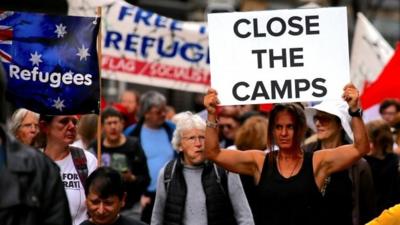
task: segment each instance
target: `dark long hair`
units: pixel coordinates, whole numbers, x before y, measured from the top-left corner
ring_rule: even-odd
[[[382,152],[383,156],[393,152],[393,144],[394,142],[391,130],[389,124],[385,121],[381,119],[377,120],[374,120],[367,123],[366,126],[368,132],[369,140],[374,144],[375,148]]]
[[[276,125],[276,121],[278,113],[283,112],[288,112],[292,116],[294,124],[294,136],[293,145],[301,146],[304,140],[305,134],[307,129],[306,118],[303,109],[296,103],[287,103],[285,104],[275,104],[274,107],[270,113],[269,119],[268,130],[268,136],[267,145],[268,149],[273,150],[275,144],[274,133],[274,129]]]

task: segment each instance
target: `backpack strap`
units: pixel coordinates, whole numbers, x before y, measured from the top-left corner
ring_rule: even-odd
[[[164,181],[165,189],[166,193],[168,193],[170,181],[171,181],[176,167],[177,161],[179,159],[174,159],[176,160],[171,160],[166,166],[164,172]]]
[[[214,163],[213,164],[213,165],[217,179],[217,183],[218,183],[221,189],[226,196],[229,196],[228,190],[227,177],[228,171],[218,166]]]
[[[218,183],[221,189],[226,196],[229,196],[228,191],[227,177],[228,171],[220,167],[213,163],[213,166],[215,171],[217,183]],[[168,193],[170,181],[172,180],[174,172],[176,167],[177,161],[179,159],[177,159],[170,161],[166,166],[164,172],[164,182],[166,193]]]
[[[88,173],[87,160],[83,149],[70,146],[70,150],[72,158],[75,168],[78,173],[78,175],[83,186],[84,185],[85,185],[86,178],[88,177]]]

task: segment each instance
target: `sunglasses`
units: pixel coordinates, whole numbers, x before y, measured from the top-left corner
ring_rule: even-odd
[[[318,121],[321,123],[326,123],[331,122],[334,118],[334,117],[327,115],[314,115],[313,120],[315,124],[317,120]]]
[[[64,126],[70,123],[71,122],[75,125],[77,125],[78,121],[78,119],[76,118],[72,118],[66,117],[58,121],[60,123],[64,125]]]

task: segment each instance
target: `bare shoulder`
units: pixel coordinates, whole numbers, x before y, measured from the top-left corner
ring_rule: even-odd
[[[247,150],[249,151],[245,151],[252,155],[254,161],[256,162],[257,166],[257,170],[260,171],[261,171],[264,163],[265,157],[267,153],[265,151],[257,150]]]
[[[352,145],[343,145],[335,148],[325,149],[314,152],[313,163],[314,171],[318,173],[322,171],[323,172],[329,174],[336,171],[340,169],[344,169],[342,165],[346,160],[346,158],[351,157],[352,153],[350,150],[353,148]],[[341,168],[336,168],[336,167],[340,167]]]
[[[248,153],[246,154],[250,154],[257,160],[263,158],[265,158],[266,152],[259,150],[248,150],[244,152]]]
[[[335,156],[346,155],[346,153],[348,153],[348,151],[354,148],[352,145],[342,145],[335,148],[325,149],[314,152],[314,157],[313,161],[322,163],[325,161],[332,161],[332,158],[333,160]]]
[[[253,176],[256,184],[258,184],[260,179],[262,170],[263,170],[264,162],[266,158],[266,152],[258,150],[248,150],[249,154],[251,154],[256,166],[255,169],[254,171],[253,169]]]
[[[315,165],[319,165],[323,163],[329,153],[333,151],[333,149],[322,149],[324,150],[319,150],[314,152],[313,155],[313,164]]]

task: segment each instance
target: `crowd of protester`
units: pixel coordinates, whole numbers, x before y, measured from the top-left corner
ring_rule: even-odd
[[[382,102],[380,107],[381,119],[364,124],[360,107],[358,90],[352,85],[347,85],[343,92],[343,101],[326,101],[312,105],[294,103],[276,104],[268,111],[259,106],[218,106],[218,94],[212,89],[204,96],[204,112],[178,112],[169,104],[165,96],[155,90],[142,93],[132,90],[122,92],[117,102],[107,104],[101,111],[100,122],[98,115],[70,115],[58,116],[39,114],[22,108],[15,110],[10,118],[4,118],[0,133],[0,224],[119,224],[254,224],[258,225],[293,224],[342,224],[346,225],[383,224],[399,211],[400,197],[400,166],[399,162],[400,132],[400,100],[388,99]],[[97,141],[98,121],[101,125],[101,139]],[[4,96],[4,80],[2,80],[0,97]]]

